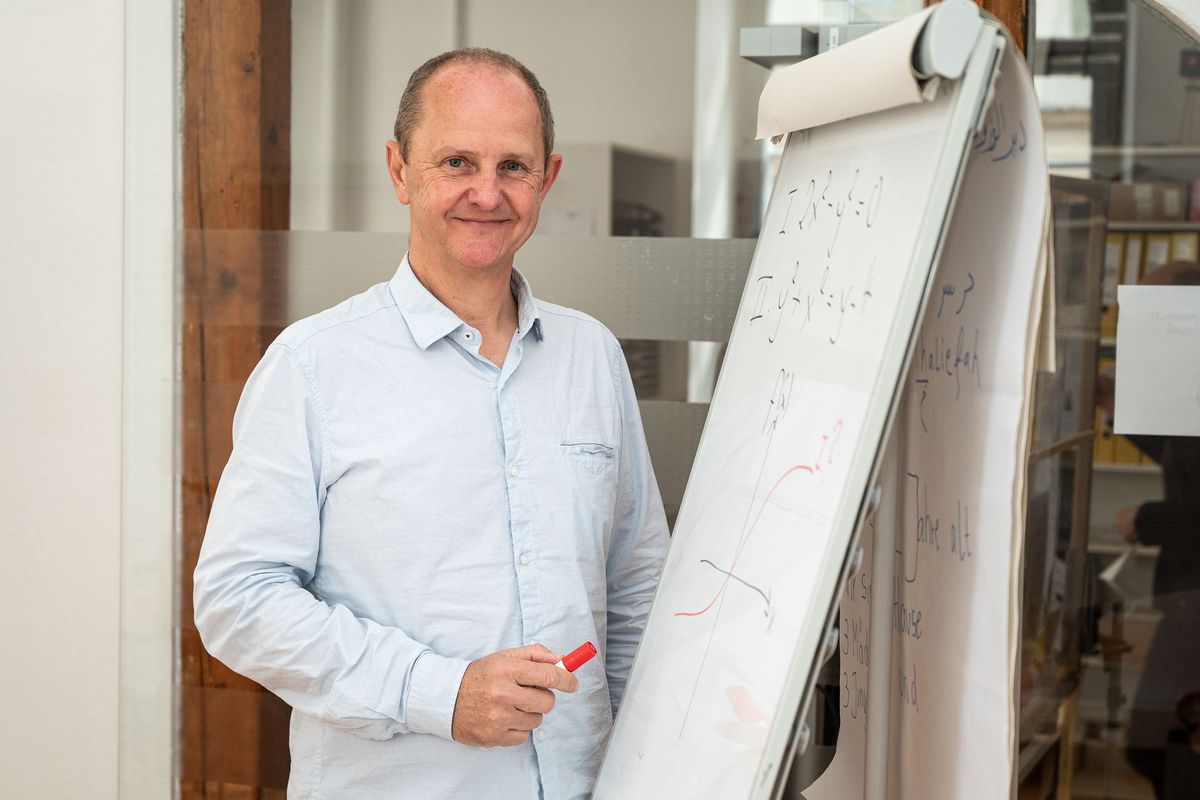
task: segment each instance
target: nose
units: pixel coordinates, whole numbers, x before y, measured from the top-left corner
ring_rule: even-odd
[[[504,201],[498,170],[481,169],[474,175],[468,196],[468,200],[477,207],[483,210],[493,210],[501,206]]]

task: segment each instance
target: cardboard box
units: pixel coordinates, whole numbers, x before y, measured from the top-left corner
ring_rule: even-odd
[[[1128,221],[1182,221],[1188,217],[1190,188],[1188,184],[1171,182],[1136,182],[1132,183],[1114,183],[1110,184],[1109,219]]]
[[[1154,219],[1162,221],[1184,221],[1187,217],[1189,188],[1186,183],[1157,182],[1152,184],[1154,197],[1153,206]]]
[[[1128,183],[1113,183],[1109,187],[1109,220],[1127,221],[1138,219],[1136,207],[1134,200],[1134,184]]]

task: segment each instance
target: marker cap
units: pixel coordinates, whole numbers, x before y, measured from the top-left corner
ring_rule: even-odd
[[[566,670],[573,672],[596,655],[597,651],[596,647],[590,642],[586,642],[574,651],[563,658],[559,663]]]

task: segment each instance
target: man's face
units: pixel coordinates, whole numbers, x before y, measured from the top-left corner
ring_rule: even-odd
[[[407,162],[401,158],[397,143],[388,142],[389,168],[399,201],[410,206],[413,255],[422,261],[421,268],[468,269],[478,270],[511,265],[514,254],[535,230],[540,205],[561,167],[561,156],[554,155],[545,165],[539,112],[532,92],[517,74],[487,66],[455,63],[437,72],[423,88],[421,120],[410,141]]]

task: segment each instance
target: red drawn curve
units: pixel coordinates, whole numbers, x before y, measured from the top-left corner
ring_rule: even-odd
[[[733,562],[713,600],[702,610],[694,612],[676,612],[673,616],[699,616],[706,612],[713,606],[724,590],[734,570],[742,552],[773,493],[787,476],[797,471],[804,470],[811,474],[814,472],[813,468],[805,465],[797,465],[786,471],[776,482],[764,499],[763,503],[750,528],[743,540]]]

